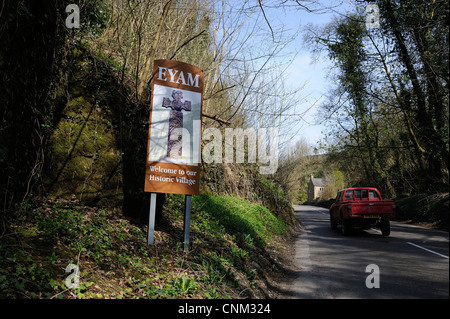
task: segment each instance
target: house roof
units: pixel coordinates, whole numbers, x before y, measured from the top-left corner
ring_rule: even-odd
[[[311,178],[311,183],[312,181],[313,186],[318,187],[325,187],[327,184],[327,182],[325,178]]]

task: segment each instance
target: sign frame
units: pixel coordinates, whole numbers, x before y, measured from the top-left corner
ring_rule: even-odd
[[[200,68],[183,62],[171,60],[155,60],[154,62],[147,152],[144,191],[154,193],[168,193],[190,195],[198,195],[199,191],[201,152],[201,122],[203,102],[203,94],[204,72]],[[178,135],[182,137],[177,142],[171,133],[173,113],[178,114],[179,128]],[[171,141],[175,141],[174,152],[170,146]]]

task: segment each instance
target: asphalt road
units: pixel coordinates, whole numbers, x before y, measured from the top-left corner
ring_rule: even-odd
[[[386,299],[401,298],[434,298],[449,298],[449,236],[448,232],[437,231],[399,223],[391,222],[391,233],[389,237],[383,237],[378,230],[359,230],[347,237],[342,235],[340,231],[340,225],[336,231],[330,230],[328,210],[315,206],[294,206],[296,217],[304,227],[296,241],[295,252],[295,263],[300,269],[298,278],[292,284],[290,289],[294,298],[324,299],[333,298],[356,298],[373,299],[382,298]],[[368,265],[378,265],[379,273],[378,278],[379,288],[377,288],[377,275],[373,266],[365,272]],[[371,288],[366,287],[366,282],[371,286],[376,286]]]

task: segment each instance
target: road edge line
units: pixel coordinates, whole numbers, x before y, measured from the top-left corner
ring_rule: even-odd
[[[406,243],[416,247],[424,250],[437,255],[447,259],[449,259],[449,257],[439,253],[426,248],[410,242],[408,242]]]

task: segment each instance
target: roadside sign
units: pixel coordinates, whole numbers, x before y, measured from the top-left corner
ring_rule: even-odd
[[[201,144],[201,125],[203,85],[204,74],[202,70],[192,65],[177,61],[169,60],[154,60],[152,91],[150,110],[150,123],[148,135],[148,143],[144,191],[155,193],[170,193],[190,195],[197,195],[199,191]]]
[[[154,245],[155,216],[156,212],[156,193],[164,193],[185,194],[184,239],[184,250],[189,251],[189,237],[191,206],[191,195],[197,195],[199,191],[201,149],[201,124],[204,74],[202,70],[192,65],[177,61],[169,60],[154,60],[148,142],[144,191],[151,192],[150,199],[149,226],[148,231],[148,245]]]

